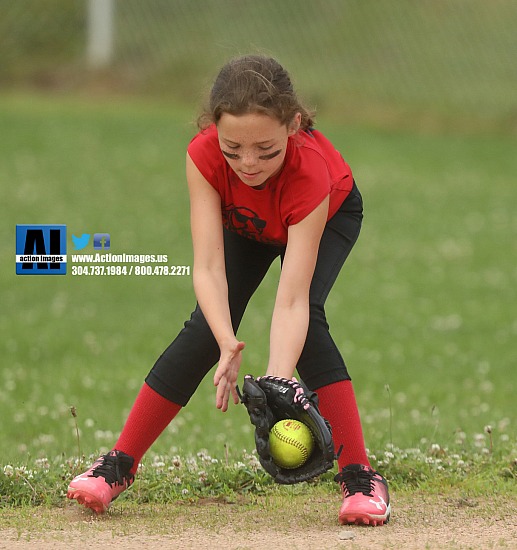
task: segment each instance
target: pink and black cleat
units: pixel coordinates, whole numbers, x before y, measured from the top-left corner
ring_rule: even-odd
[[[120,451],[112,450],[95,461],[91,468],[82,474],[74,478],[69,485],[67,495],[68,499],[75,499],[79,503],[99,514],[106,512],[111,503],[134,482],[134,476],[130,472],[134,462],[132,457]]]
[[[384,477],[370,467],[359,464],[353,464],[345,467],[335,476],[335,480],[341,485],[343,493],[343,503],[339,512],[339,523],[344,524],[371,525],[373,526],[382,525],[389,521],[391,509],[387,482]]]

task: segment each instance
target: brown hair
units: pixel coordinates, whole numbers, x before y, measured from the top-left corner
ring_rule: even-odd
[[[260,55],[248,55],[232,59],[223,66],[215,80],[210,93],[207,106],[199,117],[197,122],[200,129],[205,129],[212,123],[217,124],[224,112],[237,116],[249,113],[264,113],[276,119],[287,126],[291,123],[296,113],[300,112],[302,117],[301,129],[306,129],[314,124],[314,114],[303,106],[299,100],[294,90],[288,73],[275,59]]]

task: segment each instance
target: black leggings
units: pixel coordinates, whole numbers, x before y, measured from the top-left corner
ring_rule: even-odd
[[[343,359],[330,334],[324,308],[325,301],[343,265],[358,237],[362,221],[362,198],[355,185],[336,214],[327,223],[322,236],[315,270],[310,290],[310,316],[307,338],[297,365],[298,375],[310,389],[314,390],[334,382],[350,379]],[[180,405],[185,406],[204,377],[219,359],[219,347],[198,305],[176,338],[158,359],[146,379],[146,383],[163,397]],[[224,229],[224,246],[230,310],[234,331],[238,328],[249,300],[263,279],[272,263],[279,255],[282,261],[286,248],[260,243],[240,236]]]

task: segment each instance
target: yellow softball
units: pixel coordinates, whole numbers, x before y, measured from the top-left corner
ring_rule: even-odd
[[[314,441],[312,433],[306,425],[299,421],[291,419],[285,419],[276,423],[271,430],[269,436],[270,453],[275,463],[279,466],[288,469],[294,469],[303,465],[312,453],[314,446]]]

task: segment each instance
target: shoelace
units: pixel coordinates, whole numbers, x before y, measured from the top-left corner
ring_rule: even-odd
[[[110,486],[118,482],[121,486],[125,482],[130,483],[132,478],[131,474],[129,472],[130,464],[126,461],[121,457],[110,455],[110,454],[101,456],[102,462],[92,470],[90,476],[95,477],[103,477]]]
[[[335,476],[336,481],[342,484],[344,490],[345,488],[349,496],[353,495],[359,492],[364,494],[366,496],[373,497],[373,481],[374,483],[373,475],[370,471],[366,470],[355,471],[351,470],[344,470]]]

